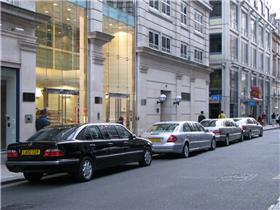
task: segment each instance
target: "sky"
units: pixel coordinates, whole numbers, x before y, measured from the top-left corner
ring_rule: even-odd
[[[277,14],[277,18],[280,18],[280,0],[269,0],[271,4],[271,11],[272,13],[276,13]]]

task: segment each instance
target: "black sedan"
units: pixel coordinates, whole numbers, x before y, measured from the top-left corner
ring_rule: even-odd
[[[106,123],[101,124],[90,124],[54,127],[50,127],[40,130],[32,136],[25,142],[11,144],[8,146],[6,167],[13,172],[22,172],[27,180],[32,181],[39,181],[44,174],[49,174],[61,172],[67,172],[75,177],[79,181],[89,181],[96,170],[122,164],[133,162],[139,162],[140,166],[150,166],[152,159],[152,143],[148,140],[137,137],[120,124]]]

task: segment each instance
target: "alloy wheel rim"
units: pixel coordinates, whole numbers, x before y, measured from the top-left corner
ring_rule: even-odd
[[[226,145],[229,145],[229,137],[227,137],[226,140]]]
[[[151,160],[151,155],[150,151],[146,151],[144,157],[144,159],[146,164],[150,164]]]
[[[188,148],[187,144],[186,146],[185,144],[184,151],[186,157],[187,157],[189,153]]]
[[[216,147],[216,141],[214,140],[212,140],[212,148],[215,149]]]
[[[90,161],[89,160],[85,160],[83,164],[82,171],[84,178],[89,179],[91,178],[92,174],[92,165]]]

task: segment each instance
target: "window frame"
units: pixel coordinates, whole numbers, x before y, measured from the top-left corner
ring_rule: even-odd
[[[170,53],[171,51],[171,38],[169,36],[163,35],[161,37],[161,50],[164,52]],[[166,43],[164,43],[164,38],[166,41]],[[166,47],[163,46],[166,45]],[[168,42],[169,40],[169,44]]]
[[[182,58],[187,59],[188,57],[188,45],[186,43],[182,42],[181,41],[180,55]]]
[[[195,27],[194,27],[196,31],[202,34],[203,32],[203,15],[200,11],[196,10],[194,12],[194,21]]]
[[[187,6],[188,6],[186,2],[182,1],[181,0],[180,11],[180,19],[182,24],[187,25],[187,19],[188,21],[187,16]]]
[[[171,0],[160,0],[161,9],[161,13],[168,16],[171,16]]]
[[[194,51],[194,60],[199,63],[203,63],[203,50],[198,48],[195,48]],[[200,58],[201,56],[201,60]]]
[[[155,31],[149,30],[149,37],[148,35],[149,41],[149,47],[156,49],[160,49],[160,33]],[[151,44],[150,39],[150,33],[151,33],[153,38],[153,42]],[[157,34],[158,38],[157,36],[158,43],[157,45],[155,44],[156,36]]]
[[[149,7],[154,8],[152,9],[159,10],[160,8],[160,3],[159,5],[160,1],[159,3],[160,0],[149,0]],[[156,6],[157,4],[157,8]]]

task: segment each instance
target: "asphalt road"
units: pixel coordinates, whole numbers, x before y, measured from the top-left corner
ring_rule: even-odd
[[[76,183],[68,175],[64,175],[43,179],[39,184],[31,184],[25,181],[1,187],[2,199],[1,205],[3,210],[50,209],[75,209],[79,210],[86,209],[207,209],[217,210],[236,209],[256,210],[261,209],[268,209],[270,205],[275,204],[280,195],[280,129],[265,132],[264,137],[238,143],[234,143],[227,147],[219,147],[214,151],[194,153],[189,159],[184,159],[170,156],[156,157],[150,167],[140,168],[135,164],[118,167],[97,172],[95,177],[92,181],[85,183]]]

